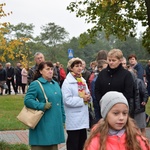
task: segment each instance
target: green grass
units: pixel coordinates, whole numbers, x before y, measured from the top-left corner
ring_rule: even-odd
[[[0,131],[7,130],[19,130],[24,129],[22,130],[29,128],[27,127],[19,121],[17,120],[16,116],[18,115],[22,108],[24,104],[24,96],[22,95],[2,95],[4,96],[0,96]]]
[[[29,128],[23,124],[19,121],[18,121],[16,117],[19,113],[23,107],[24,105],[24,96],[22,95],[2,95],[4,96],[0,96],[0,131],[9,130],[24,130]],[[30,149],[29,145],[21,144],[10,144],[6,142],[2,141],[0,141],[0,150],[28,150]]]
[[[4,96],[0,96],[0,131],[7,130],[24,130],[29,128],[23,124],[19,121],[17,120],[16,116],[18,115],[22,108],[24,104],[24,96],[22,95],[2,95]],[[150,97],[149,100],[146,106],[146,113],[150,115]]]
[[[30,148],[30,147],[24,144],[11,144],[1,141],[0,142],[0,150],[29,150]]]

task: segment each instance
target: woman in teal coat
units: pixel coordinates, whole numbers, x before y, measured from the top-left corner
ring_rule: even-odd
[[[65,141],[64,130],[63,126],[65,122],[64,106],[63,106],[61,89],[57,82],[56,82],[52,79],[53,75],[53,64],[50,62],[41,62],[39,66],[34,78],[34,80],[30,85],[24,100],[24,104],[29,108],[35,109],[37,110],[41,110],[45,111],[43,116],[39,122],[35,129],[29,129],[29,143],[31,146],[31,150],[58,150],[58,144],[66,142]],[[35,80],[37,79],[41,83],[48,99],[48,103],[47,104],[45,98],[39,83]]]

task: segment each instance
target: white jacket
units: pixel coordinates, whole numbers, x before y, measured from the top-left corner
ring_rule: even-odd
[[[62,87],[62,91],[64,106],[66,117],[66,130],[77,130],[82,129],[89,128],[89,118],[88,105],[85,105],[82,97],[81,99],[78,94],[78,87],[77,80],[73,77],[71,73],[68,73],[67,77],[66,78],[63,83]],[[86,85],[86,93],[88,93],[89,95],[89,90],[87,86],[86,82],[84,78],[82,78],[83,81]]]

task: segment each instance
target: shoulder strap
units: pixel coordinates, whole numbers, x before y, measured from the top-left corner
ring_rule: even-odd
[[[46,95],[43,87],[41,83],[37,80],[36,80],[40,86],[43,92],[44,96],[46,100],[47,103],[48,101],[48,99]]]

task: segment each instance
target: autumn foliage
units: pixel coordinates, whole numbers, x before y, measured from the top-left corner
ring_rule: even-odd
[[[0,62],[5,62],[7,61],[6,58],[13,60],[17,57],[20,57],[21,53],[20,56],[17,52],[16,54],[16,51],[19,47],[23,45],[23,42],[21,42],[25,39],[15,39],[9,40],[5,38],[5,34],[9,32],[8,28],[7,27],[11,24],[8,22],[0,22]],[[7,4],[3,3],[1,4],[0,5],[0,20],[3,17],[7,17],[7,16],[12,14],[12,12],[6,13],[4,12],[3,7]],[[21,57],[24,58],[26,61],[26,57],[24,56]],[[23,58],[22,61],[24,61]]]

